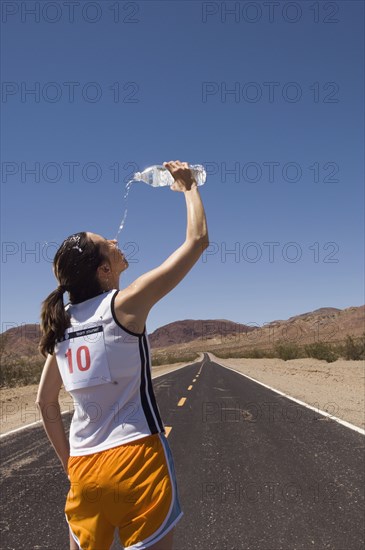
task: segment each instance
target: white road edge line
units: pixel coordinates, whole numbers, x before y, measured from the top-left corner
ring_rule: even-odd
[[[1,439],[9,435],[40,424],[42,424],[42,419],[39,420],[31,423],[20,427],[2,434],[0,434],[0,439]],[[163,375],[168,374],[171,372],[174,372],[192,364],[199,362],[199,358],[197,360],[187,364],[185,364],[175,369],[173,369],[164,373],[159,374],[155,376],[154,377],[151,373],[152,380],[161,376],[165,376]],[[68,411],[63,411],[62,410],[61,415],[69,413],[71,413],[74,411],[66,410]]]
[[[297,403],[321,414],[324,416],[329,417],[333,420],[365,436],[365,430],[346,421],[332,415],[322,410],[312,406],[287,394],[253,378],[231,367],[226,366],[211,358],[210,359],[211,361],[218,364],[223,367],[233,371],[273,391]],[[207,351],[207,353],[210,358],[210,355]]]

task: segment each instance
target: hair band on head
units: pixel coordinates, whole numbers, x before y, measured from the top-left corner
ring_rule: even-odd
[[[57,291],[60,292],[64,293],[66,291],[66,287],[64,285],[60,285],[57,287]]]

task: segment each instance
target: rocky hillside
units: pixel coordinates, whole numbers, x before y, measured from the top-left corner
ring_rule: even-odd
[[[227,320],[189,320],[178,321],[165,325],[157,329],[149,335],[150,344],[152,348],[167,347],[175,344],[188,343],[193,341],[198,342],[203,342],[218,335],[224,334],[228,337],[237,334],[244,334],[258,329],[255,327],[237,323]]]
[[[226,320],[181,320],[163,326],[148,335],[152,350],[160,350],[166,348],[167,352],[183,351],[208,350],[242,347],[270,347],[274,342],[279,341],[302,343],[308,343],[320,341],[333,342],[341,342],[349,335],[356,337],[361,336],[365,330],[365,306],[347,308],[342,310],[335,308],[321,308],[314,311],[300,314],[285,320],[276,320],[259,327],[254,327]],[[39,362],[42,358],[37,349],[40,336],[39,324],[24,324],[17,327],[12,327],[0,335],[0,346],[2,363],[7,365],[26,361],[32,363]]]

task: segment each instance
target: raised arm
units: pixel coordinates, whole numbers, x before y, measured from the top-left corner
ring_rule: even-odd
[[[204,209],[196,182],[193,178],[193,175],[187,164],[177,161],[163,164],[169,169],[175,180],[171,188],[174,191],[184,192],[187,210],[187,226],[185,242],[159,266],[136,279],[126,290],[127,292],[119,302],[117,297],[115,304],[117,314],[119,306],[123,311],[132,313],[137,311],[139,315],[147,317],[149,311],[155,303],[172,290],[186,275],[192,268],[209,244],[207,225]]]

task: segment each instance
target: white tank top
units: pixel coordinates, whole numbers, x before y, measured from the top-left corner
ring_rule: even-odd
[[[71,327],[66,330],[64,338],[56,343],[55,355],[65,389],[71,394],[74,402],[74,412],[70,427],[70,456],[86,455],[107,449],[156,433],[165,432],[153,390],[151,374],[150,346],[145,325],[142,335],[135,333],[120,324],[115,316],[114,303],[119,290],[114,289],[81,303],[65,306],[71,318]]]

